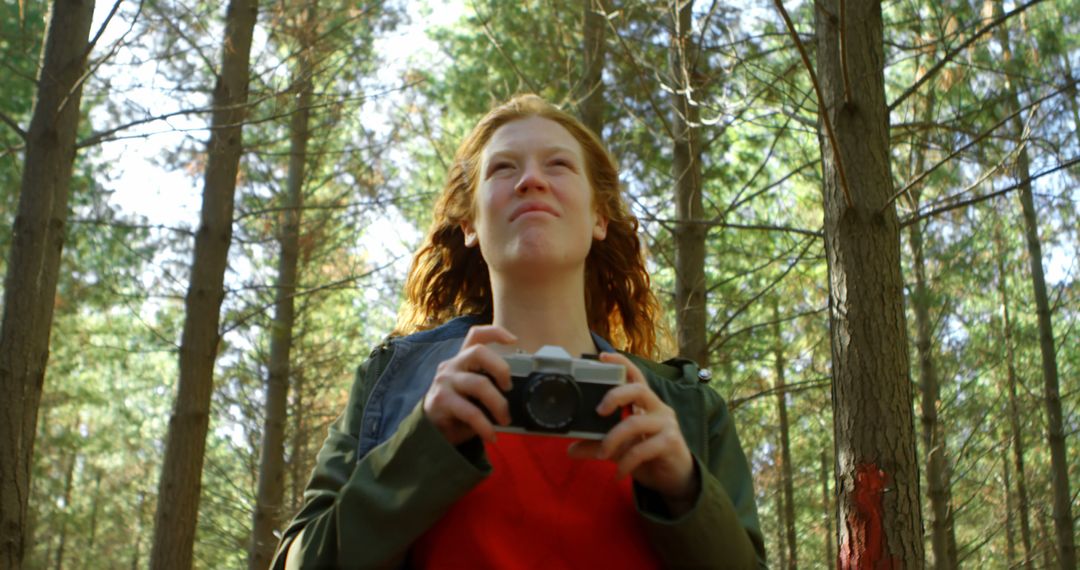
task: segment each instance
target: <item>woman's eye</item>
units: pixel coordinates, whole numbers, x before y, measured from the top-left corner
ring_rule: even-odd
[[[496,163],[491,166],[490,171],[492,173],[498,172],[498,171],[507,169],[508,168],[512,168],[512,164],[507,162],[499,162],[501,163]]]
[[[569,160],[565,159],[555,159],[550,163],[554,166],[557,166],[569,168],[573,168],[572,164]]]

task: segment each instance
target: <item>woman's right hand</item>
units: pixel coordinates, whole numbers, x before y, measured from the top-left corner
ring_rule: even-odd
[[[480,407],[485,407],[500,425],[510,424],[509,405],[500,390],[507,391],[511,388],[510,370],[506,361],[486,344],[492,343],[513,344],[518,340],[512,333],[497,325],[481,325],[470,328],[460,350],[454,357],[440,363],[431,385],[424,398],[423,409],[426,416],[451,444],[457,446],[477,435],[486,441],[495,441],[495,431],[492,422]]]

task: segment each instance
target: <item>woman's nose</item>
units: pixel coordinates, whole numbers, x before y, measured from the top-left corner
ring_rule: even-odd
[[[536,191],[545,191],[549,188],[547,179],[542,169],[539,164],[535,164],[530,161],[526,166],[521,177],[515,187],[515,191],[519,193],[525,193],[531,190]]]

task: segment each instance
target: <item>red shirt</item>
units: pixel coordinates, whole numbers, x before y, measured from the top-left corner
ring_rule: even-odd
[[[633,503],[631,479],[615,480],[616,465],[610,461],[576,460],[567,456],[568,439],[500,433],[495,444],[485,444],[487,456],[493,468],[491,475],[465,495],[432,527],[413,544],[412,561],[416,568],[522,569],[617,568],[624,570],[662,567]]]

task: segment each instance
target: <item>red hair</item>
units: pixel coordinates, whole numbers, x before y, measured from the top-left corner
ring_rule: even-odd
[[[443,189],[435,206],[433,221],[422,246],[415,255],[405,286],[405,300],[399,312],[395,334],[407,334],[436,326],[454,317],[471,314],[492,319],[493,305],[488,268],[478,249],[465,247],[461,222],[473,219],[474,192],[478,185],[481,152],[497,130],[508,122],[536,116],[551,120],[565,128],[581,144],[597,213],[608,220],[606,239],[592,242],[585,269],[585,297],[588,322],[591,329],[607,339],[617,348],[648,357],[656,356],[657,349],[656,325],[660,317],[659,304],[651,289],[643,252],[637,233],[638,223],[620,194],[617,165],[596,135],[574,117],[535,95],[518,95],[490,111],[472,130],[458,148]]]

